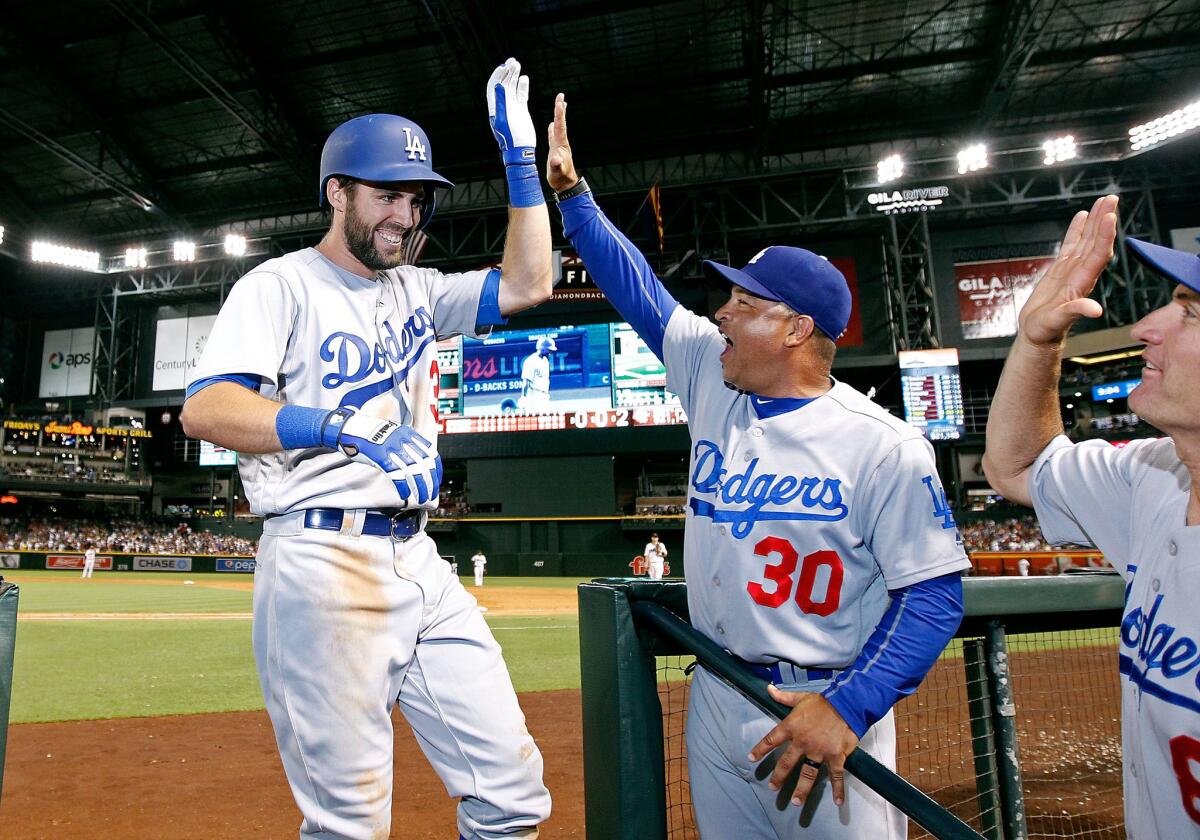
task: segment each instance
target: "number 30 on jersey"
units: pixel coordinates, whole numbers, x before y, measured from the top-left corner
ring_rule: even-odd
[[[769,608],[778,608],[794,596],[795,603],[803,613],[827,617],[839,608],[844,569],[840,556],[833,549],[813,552],[801,558],[792,544],[784,538],[767,536],[754,546],[755,555],[766,558],[779,557],[778,563],[767,563],[762,576],[775,585],[769,590],[756,580],[747,583],[747,592],[756,603]],[[815,600],[818,576],[823,569],[827,569],[827,580],[821,600]],[[800,573],[796,578],[797,565]]]

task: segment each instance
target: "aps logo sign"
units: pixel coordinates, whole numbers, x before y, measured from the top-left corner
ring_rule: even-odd
[[[91,364],[92,358],[92,354],[88,352],[67,354],[57,351],[49,353],[48,362],[51,368],[57,370],[64,365],[71,367]]]

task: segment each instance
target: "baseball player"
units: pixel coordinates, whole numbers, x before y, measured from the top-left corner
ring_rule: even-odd
[[[535,352],[526,357],[522,364],[522,393],[517,406],[528,412],[548,411],[550,407],[550,365],[549,354],[558,349],[552,337],[542,337],[537,340]]]
[[[85,547],[84,566],[81,577],[85,579],[91,578],[93,574],[96,560],[96,549],[92,543],[88,543]]]
[[[319,245],[267,261],[239,280],[225,301],[188,388],[183,420],[187,433],[240,452],[241,475],[254,512],[267,517],[256,560],[253,641],[260,679],[288,780],[303,815],[301,838],[379,838],[389,836],[392,792],[392,708],[397,702],[450,795],[459,799],[457,829],[464,838],[535,838],[551,807],[540,754],[529,734],[501,654],[476,605],[423,530],[428,511],[437,509],[440,480],[437,339],[460,333],[481,337],[506,316],[549,298],[551,283],[550,229],[535,162],[535,135],[527,107],[528,79],[511,58],[487,82],[488,113],[506,165],[511,209],[502,269],[449,274],[405,264],[405,244],[434,214],[436,190],[452,185],[434,170],[430,141],[418,124],[399,116],[374,113],[337,126],[324,145],[319,182],[321,204],[331,209],[331,226]]]
[[[668,551],[666,545],[660,542],[659,534],[653,533],[650,538],[650,542],[646,544],[643,554],[648,564],[648,572],[650,579],[657,580],[662,579],[664,572],[664,564]]]
[[[1030,561],[1026,558],[1023,557],[1018,560],[1018,566],[1019,576],[1024,577],[1028,577],[1030,572]]]
[[[916,431],[830,375],[835,343],[848,321],[852,300],[845,280],[826,259],[798,247],[766,247],[741,270],[709,262],[705,269],[731,289],[714,322],[690,313],[670,296],[637,249],[604,216],[574,165],[566,131],[565,98],[559,93],[550,130],[548,181],[556,192],[566,234],[595,281],[666,367],[668,389],[678,394],[689,419],[691,443],[685,537],[689,607],[693,626],[773,682],[772,696],[794,709],[777,723],[720,680],[700,669],[692,684],[686,735],[693,804],[701,837],[901,838],[906,831],[903,816],[844,770],[844,758],[857,745],[894,768],[895,730],[891,706],[915,689],[957,627],[962,613],[960,572],[969,565],[935,468],[932,448]]]
[[[473,566],[474,576],[474,585],[477,587],[482,587],[487,563],[486,557],[481,549],[477,549],[476,553],[471,558]]]
[[[1122,680],[1125,822],[1129,838],[1200,838],[1200,615],[1195,606],[1200,593],[1200,397],[1195,384],[1200,372],[1200,257],[1134,239],[1125,240],[1135,256],[1156,272],[1177,284],[1170,302],[1149,314],[1132,327],[1132,339],[1145,345],[1143,378],[1128,398],[1130,409],[1168,436],[1135,441],[1119,449],[1100,439],[1073,444],[1064,435],[1057,393],[1064,340],[1071,326],[1079,317],[1100,317],[1103,308],[1088,296],[1112,256],[1116,230],[1117,197],[1105,196],[1071,222],[1057,259],[1045,273],[1019,314],[1019,325],[989,413],[984,468],[991,485],[1013,501],[1034,506],[1045,538],[1052,544],[1075,543],[1097,547],[1125,577],[1125,611],[1120,634],[1119,667]]]

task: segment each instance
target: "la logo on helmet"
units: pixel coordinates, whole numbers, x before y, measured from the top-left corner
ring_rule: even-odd
[[[403,130],[406,138],[406,142],[404,148],[408,155],[408,160],[417,160],[426,161],[426,146],[423,144],[419,135],[414,135],[410,127],[405,126]]]

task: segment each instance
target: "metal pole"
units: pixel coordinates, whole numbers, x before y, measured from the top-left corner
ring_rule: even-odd
[[[991,715],[991,696],[985,664],[984,645],[982,639],[964,639],[963,644],[963,655],[969,713],[982,834],[990,840],[1003,840],[998,793],[998,777],[996,763],[996,747]]]
[[[12,684],[12,677],[19,589],[16,585],[6,581],[0,576],[0,799],[2,799],[7,732]]]
[[[1028,836],[1023,797],[1023,783],[1020,764],[1016,723],[1016,712],[1004,626],[1000,621],[989,621],[987,627],[987,634],[984,641],[989,689],[993,699],[993,712],[992,719],[996,742],[996,755],[1001,811],[1007,840],[1027,840]]]

